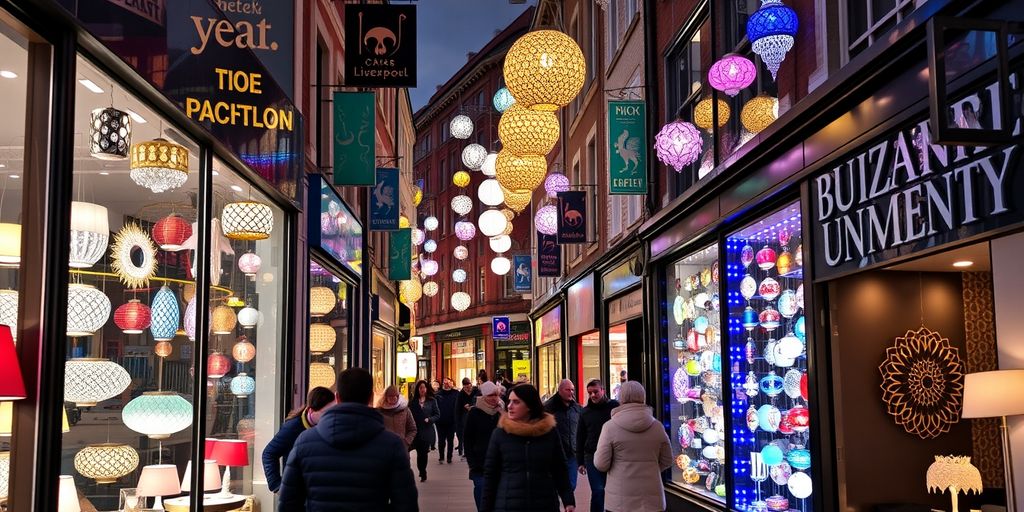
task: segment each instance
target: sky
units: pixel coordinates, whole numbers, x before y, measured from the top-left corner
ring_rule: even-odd
[[[416,3],[417,9],[418,69],[417,88],[409,89],[414,112],[425,105],[438,86],[446,82],[467,62],[467,53],[478,51],[495,36],[495,30],[503,29],[535,2],[531,0],[524,4],[510,4],[508,0],[421,0]]]

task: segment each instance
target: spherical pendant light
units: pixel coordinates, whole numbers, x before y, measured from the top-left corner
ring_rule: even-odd
[[[309,345],[309,349],[312,354],[321,354],[327,352],[333,348],[336,342],[337,337],[337,333],[333,327],[328,324],[320,323],[310,323]]]
[[[491,250],[496,253],[503,253],[509,251],[511,248],[511,238],[506,235],[499,235],[489,239],[489,245]]]
[[[232,333],[236,326],[237,322],[237,318],[233,309],[227,306],[222,305],[217,307],[212,310],[211,319],[212,330],[213,334],[228,334]]]
[[[457,171],[453,176],[453,184],[458,187],[462,188],[468,186],[471,181],[471,177],[469,173],[465,171]]]
[[[424,283],[422,289],[424,295],[428,297],[432,297],[436,296],[439,291],[439,285],[435,282],[429,281]]]
[[[330,364],[319,362],[310,363],[309,370],[309,388],[322,387],[330,389],[335,385],[336,377],[334,368]]]
[[[492,101],[495,108],[498,112],[504,112],[515,103],[515,99],[506,87],[501,87],[494,95]]]
[[[250,329],[256,326],[259,322],[261,314],[258,310],[250,306],[246,306],[237,313],[237,321],[243,328]]]
[[[488,153],[486,149],[479,144],[474,143],[468,145],[463,149],[462,156],[462,161],[465,166],[470,169],[476,170],[480,169]]]
[[[150,330],[155,340],[169,340],[173,339],[178,328],[180,310],[177,298],[174,293],[168,286],[164,285],[154,296],[150,310],[151,316],[151,321]]]
[[[437,229],[439,225],[439,222],[437,218],[433,216],[428,216],[424,221],[424,228],[428,231],[432,231]]]
[[[404,304],[411,304],[420,300],[422,296],[422,283],[417,279],[401,281],[399,286],[401,295],[405,298]]]
[[[468,277],[466,271],[462,269],[455,269],[452,274],[452,280],[457,283],[464,283]]]
[[[246,336],[241,336],[232,348],[232,356],[238,363],[246,363],[254,359],[256,355],[256,347],[250,342]]]
[[[412,241],[414,246],[419,246],[423,244],[425,240],[426,236],[425,232],[421,229],[417,228],[414,228],[411,233]]]
[[[465,311],[469,307],[471,303],[471,299],[469,295],[465,292],[460,291],[452,294],[450,302],[453,309],[460,312]]]
[[[69,253],[69,266],[75,268],[87,268],[91,267],[105,254],[109,240],[108,212],[106,207],[91,203],[72,201],[71,210],[71,229]]]
[[[437,247],[437,242],[431,239],[432,240],[427,240],[424,244],[424,251],[428,253],[432,253],[436,251]]]
[[[506,206],[518,214],[531,204],[532,198],[532,191],[515,192],[511,191],[506,188],[503,188],[503,192]]]
[[[403,214],[402,213],[399,217],[398,222],[398,226],[400,229],[409,228],[411,224],[409,218]]]
[[[436,275],[439,270],[439,265],[436,260],[428,259],[423,259],[420,264],[421,270],[424,276],[430,277]]]
[[[309,307],[311,316],[324,316],[331,312],[334,308],[337,302],[333,292],[330,288],[321,286],[310,287],[310,303]]]
[[[698,102],[694,108],[693,119],[696,126],[710,132],[712,128],[713,108],[712,98],[708,96]],[[717,101],[718,127],[724,126],[728,122],[731,112],[727,102],[719,98]]]
[[[783,4],[781,0],[762,0],[762,6],[747,18],[747,36],[753,52],[759,55],[771,73],[773,80],[775,79],[779,68],[787,53],[793,46],[799,26],[797,14],[793,9]]]
[[[536,230],[547,235],[556,235],[558,226],[558,211],[556,205],[546,205],[537,210],[534,220]]]
[[[740,118],[743,127],[752,134],[756,134],[768,127],[778,118],[779,112],[779,106],[777,98],[765,95],[759,95],[749,100],[743,107],[741,111]]]
[[[15,267],[19,265],[21,260],[21,225],[13,223],[0,223],[0,266],[6,266]]]
[[[146,392],[132,400],[122,409],[122,422],[130,429],[153,439],[168,439],[170,435],[190,427],[192,423],[192,404],[187,400],[176,393],[158,391],[154,392]]]
[[[471,198],[466,195],[458,195],[453,197],[450,203],[452,210],[459,215],[466,215],[472,210],[473,204]]]
[[[231,393],[237,397],[244,398],[250,396],[255,390],[255,380],[244,372],[243,371],[231,379],[230,386]]]
[[[483,211],[478,220],[479,229],[484,236],[489,237],[497,236],[503,233],[508,222],[504,215],[499,210],[493,209]]]
[[[544,184],[545,192],[549,198],[555,198],[559,192],[569,191],[570,187],[570,181],[564,174],[556,172],[551,172],[545,179]]]
[[[153,227],[151,231],[152,237],[155,242],[161,250],[170,251],[177,251],[181,249],[181,245],[192,235],[192,227],[184,218],[176,214],[172,214],[159,220]]]
[[[109,318],[111,311],[111,303],[105,294],[93,286],[77,283],[71,283],[68,288],[67,317],[67,337],[91,336],[98,330],[102,328]]]
[[[116,309],[114,313],[114,323],[121,329],[124,334],[140,334],[151,325],[151,313],[150,308],[136,299],[132,299],[127,303],[123,304]]]
[[[188,163],[189,155],[188,150],[184,147],[160,138],[151,141],[138,143],[131,145],[130,172],[130,177],[137,185],[148,188],[155,193],[159,193],[178,188],[186,182],[189,172]]]
[[[67,360],[65,364],[64,397],[65,401],[73,402],[80,407],[91,407],[102,401],[115,396],[123,392],[131,382],[131,376],[123,367],[107,359],[95,358],[77,358]]]
[[[227,356],[217,351],[215,351],[208,356],[207,362],[208,378],[213,379],[218,379],[226,375],[230,368],[230,361]]]
[[[681,172],[684,168],[695,162],[699,158],[703,145],[702,136],[695,126],[690,123],[678,120],[663,126],[656,136],[655,147],[657,156],[661,162],[674,168],[677,172]]]
[[[127,158],[131,141],[132,130],[130,114],[112,107],[92,109],[90,119],[90,153],[93,157],[104,160],[122,160]]]
[[[97,484],[113,484],[120,478],[134,471],[138,466],[140,459],[138,452],[129,445],[114,443],[88,444],[74,456],[74,464],[75,470],[85,477],[94,479]]]
[[[496,165],[496,179],[505,190],[520,193],[531,192],[543,183],[547,172],[547,162],[544,156],[538,155],[516,155],[504,149],[499,153]]]
[[[10,327],[13,339],[17,342],[17,335],[19,295],[17,290],[4,289],[0,291],[0,325],[6,325]]]
[[[509,50],[505,58],[503,73],[508,88],[518,104],[537,110],[546,111],[554,111],[572,101],[581,90],[586,76],[586,63],[581,49],[571,37],[559,31],[553,30],[539,30],[529,32],[518,39]]]
[[[472,134],[474,127],[473,123],[470,117],[461,114],[456,116],[451,120],[449,128],[451,136],[458,139],[468,139]]]
[[[737,54],[729,53],[713,64],[708,73],[709,85],[733,98],[739,91],[751,85],[756,77],[756,66],[749,59]]]
[[[261,240],[269,238],[273,229],[273,213],[270,206],[256,201],[231,202],[224,206],[221,216],[221,226],[224,235],[230,239],[251,241],[256,240]]]
[[[490,267],[493,272],[498,275],[506,275],[511,269],[511,263],[509,259],[503,256],[499,256],[491,259]]]
[[[183,318],[183,325],[186,335],[190,341],[196,341],[197,304],[194,295],[191,300],[187,303]]]
[[[504,195],[501,186],[496,179],[491,178],[483,181],[478,188],[477,192],[478,198],[484,205],[491,206],[499,206],[504,200]]]
[[[165,358],[170,356],[173,352],[173,345],[168,341],[158,341],[154,346],[154,354],[160,357]]]
[[[504,149],[518,155],[532,154],[545,155],[551,151],[558,139],[560,133],[558,119],[553,111],[538,111],[516,104],[504,112],[498,124],[498,134]]]
[[[468,248],[462,245],[458,245],[453,252],[454,257],[458,260],[463,260],[467,259],[469,255]]]
[[[496,172],[496,168],[495,168],[497,157],[497,152],[489,152],[481,165],[480,170],[483,175],[491,177],[495,176]]]
[[[472,222],[464,221],[460,221],[455,224],[455,234],[459,240],[466,241],[473,239],[476,233],[476,227]]]
[[[239,270],[241,270],[245,276],[251,277],[257,275],[262,265],[262,259],[256,254],[252,252],[246,252],[239,257],[238,264]]]

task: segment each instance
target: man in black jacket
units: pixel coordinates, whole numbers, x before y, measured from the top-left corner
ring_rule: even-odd
[[[438,436],[439,456],[439,464],[446,460],[450,465],[452,461],[456,420],[456,405],[459,392],[453,388],[453,381],[445,376],[442,380],[442,389],[436,393],[435,398],[440,414],[436,427]]]
[[[469,411],[475,404],[476,398],[480,396],[480,392],[476,387],[472,385],[472,381],[468,377],[462,379],[462,387],[457,396],[455,413],[456,435],[459,443],[456,449],[460,456],[464,456],[464,432],[466,417]]]
[[[475,404],[466,415],[462,444],[469,469],[469,477],[473,482],[474,487],[473,493],[478,512],[482,510],[482,494],[484,483],[484,467],[491,435],[497,426],[502,408],[500,393],[498,386],[491,382],[485,382],[479,386],[480,396],[476,398]]]
[[[562,449],[567,462],[569,479],[571,488],[574,492],[577,484],[577,460],[575,456],[577,449],[577,431],[582,409],[575,399],[576,388],[570,379],[564,379],[559,384],[557,393],[548,400],[545,405],[545,411],[553,415],[557,423],[557,431]]]
[[[306,511],[310,512],[383,510],[409,512],[418,511],[418,494],[404,441],[395,434],[386,430],[380,413],[368,406],[373,397],[373,383],[369,372],[360,368],[351,368],[342,372],[338,380],[338,405],[327,410],[315,427],[300,434],[288,458],[278,498],[278,512]]]
[[[603,383],[596,378],[587,383],[588,405],[582,409],[577,433],[576,446],[576,457],[579,473],[587,476],[592,495],[591,500],[591,512],[604,512],[604,494],[606,479],[606,474],[597,470],[593,463],[594,456],[603,425],[611,419],[611,411],[620,404],[615,400],[609,400],[605,393]]]

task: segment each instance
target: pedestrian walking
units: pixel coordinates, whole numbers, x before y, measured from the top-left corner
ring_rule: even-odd
[[[668,437],[661,423],[654,418],[650,409],[645,404],[645,389],[638,381],[622,382],[619,391],[620,405],[611,411],[611,419],[603,427],[594,458],[594,466],[600,471],[607,472],[607,484],[605,490],[605,509],[612,512],[659,512],[667,509],[661,472],[671,467],[673,460]]]
[[[381,413],[385,428],[399,436],[405,444],[406,450],[410,450],[416,437],[417,429],[412,413],[408,410],[408,401],[399,392],[397,386],[391,384],[385,391],[376,409]]]
[[[442,381],[442,389],[437,393],[435,398],[440,416],[436,423],[439,453],[439,464],[446,462],[451,463],[454,449],[454,442],[456,419],[456,406],[459,392],[454,389],[452,380],[446,377]]]
[[[423,380],[419,380],[413,389],[414,396],[410,398],[410,410],[416,423],[417,433],[413,446],[417,454],[417,465],[420,481],[424,482],[427,478],[427,469],[428,455],[436,441],[435,424],[440,417],[432,388]]]
[[[486,369],[480,369],[477,374],[476,378],[476,382],[477,388],[484,383],[489,381],[488,374]]]
[[[477,389],[480,395],[475,398],[475,402],[466,415],[462,445],[469,468],[469,477],[473,484],[473,494],[478,512],[483,510],[482,503],[482,495],[484,484],[484,466],[491,435],[497,426],[502,410],[502,404],[500,390],[498,386],[490,382],[486,382]]]
[[[281,485],[281,461],[287,462],[288,456],[300,434],[316,425],[327,408],[337,403],[335,394],[327,388],[321,387],[313,387],[307,395],[306,405],[290,413],[286,418],[280,429],[267,445],[262,453],[262,461],[268,487],[272,492],[277,493]]]
[[[404,443],[397,435],[385,429],[381,415],[370,406],[373,395],[373,381],[369,372],[360,368],[351,368],[342,372],[338,379],[338,405],[327,409],[316,426],[300,434],[287,460],[278,499],[278,512],[322,512],[363,512],[369,510],[386,510],[398,512],[418,511],[417,492]]]
[[[602,381],[594,379],[587,383],[586,390],[588,398],[587,404],[582,410],[577,432],[576,451],[576,458],[578,465],[578,472],[587,476],[591,494],[590,508],[591,512],[604,512],[605,498],[606,474],[598,470],[593,464],[594,458],[602,428],[611,418],[612,411],[619,406],[619,402],[609,399],[604,388]]]
[[[569,484],[566,462],[556,430],[555,417],[545,412],[537,389],[528,384],[522,384],[511,390],[507,414],[501,416],[490,440],[484,468],[483,510],[489,512],[558,512],[560,498],[566,512],[575,512],[574,496]]]
[[[458,439],[458,445],[456,448],[460,456],[464,456],[464,432],[467,415],[470,410],[476,402],[476,398],[480,396],[480,390],[473,386],[471,380],[467,377],[462,378],[462,387],[457,396],[456,407],[456,435]]]
[[[575,399],[576,388],[570,379],[564,379],[560,383],[556,394],[547,400],[544,407],[545,411],[553,415],[556,421],[556,427],[561,447],[566,458],[568,475],[571,489],[575,491],[577,483],[578,467],[576,455],[577,431],[582,409]]]

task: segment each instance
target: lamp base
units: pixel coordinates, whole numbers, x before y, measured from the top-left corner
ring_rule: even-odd
[[[1014,486],[1015,486],[1013,468],[1012,455],[1010,449],[1010,442],[1009,433],[1005,415],[1001,419],[1001,433],[1003,449],[1004,478],[1005,480],[1006,508],[1007,512],[1016,512],[1016,506]]]

